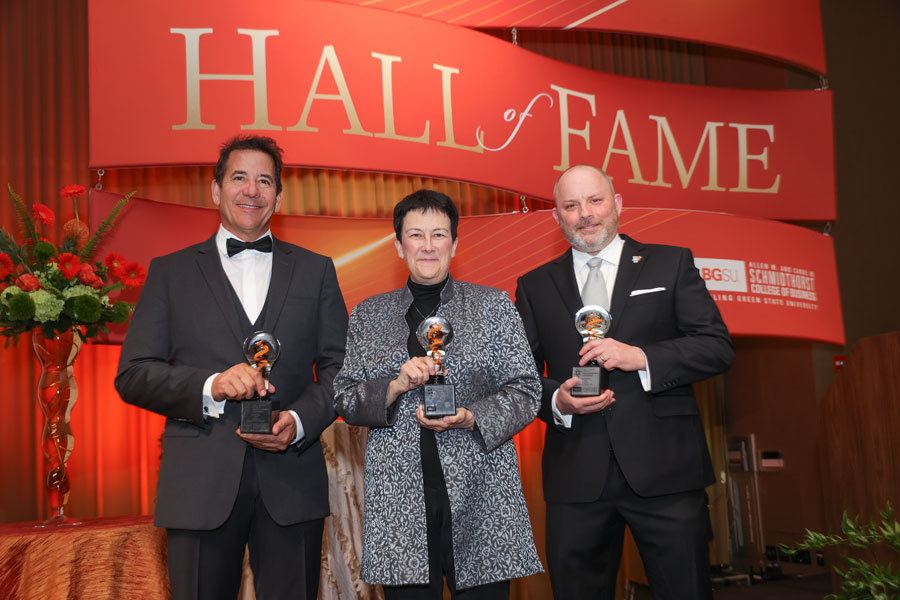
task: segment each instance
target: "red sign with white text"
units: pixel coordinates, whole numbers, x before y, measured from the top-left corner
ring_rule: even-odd
[[[558,173],[572,164],[587,163],[607,169],[630,206],[711,210],[780,219],[827,220],[835,218],[831,93],[826,91],[746,91],[658,83],[598,73],[541,57],[486,35],[426,19],[332,2],[274,0],[265,11],[249,12],[236,5],[203,0],[187,3],[90,1],[89,8],[90,40],[90,164],[94,167],[212,163],[221,141],[237,133],[272,135],[284,149],[287,165],[394,172],[472,182],[549,200]]]
[[[430,0],[426,2],[403,0],[336,0],[341,2],[426,17],[459,26],[482,28],[582,29],[633,33],[680,39],[734,48],[787,61],[821,73],[825,73],[825,56],[820,14],[819,0],[600,0],[558,0],[551,2],[535,2],[531,0]]]
[[[688,246],[693,250],[695,261],[732,334],[807,339],[843,345],[844,335],[832,238],[795,226],[757,219],[720,214],[678,210],[623,209],[619,230],[641,242]],[[333,257],[348,309],[367,297],[402,286],[408,275],[406,264],[396,256],[392,220],[298,216],[276,216],[271,226],[276,237]],[[451,269],[453,277],[506,290],[512,297],[518,276],[562,254],[569,248],[548,210],[492,216],[462,217],[459,226],[459,244]],[[211,237],[219,224],[218,210],[181,206],[134,198],[101,248],[101,252],[113,250],[146,265],[154,257],[165,254]],[[95,230],[100,215],[106,215],[120,197],[113,193],[92,191],[90,203],[91,227]]]

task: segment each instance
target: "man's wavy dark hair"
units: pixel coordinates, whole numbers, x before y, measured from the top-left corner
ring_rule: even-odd
[[[223,182],[227,162],[232,152],[242,150],[251,150],[263,152],[272,158],[274,165],[274,175],[276,186],[276,193],[280,194],[282,190],[282,184],[281,177],[283,165],[283,151],[272,138],[263,136],[239,135],[226,140],[221,147],[215,169],[215,181],[221,186]]]

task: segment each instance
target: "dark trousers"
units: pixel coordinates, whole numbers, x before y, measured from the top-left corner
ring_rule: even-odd
[[[176,529],[167,529],[168,565],[173,600],[224,600],[237,597],[240,586],[245,546],[249,546],[256,596],[258,600],[315,600],[317,596],[324,520],[318,519],[288,526],[280,526],[272,520],[261,499],[257,475],[249,447],[244,460],[242,477],[232,513],[223,525],[216,529],[207,531]]]
[[[654,600],[702,600],[712,598],[708,554],[709,520],[706,496],[703,489],[656,497],[640,497],[629,486],[613,455],[602,494],[598,500],[586,503],[547,503],[547,549],[549,568],[555,600],[578,600],[583,599],[614,600],[616,579],[620,560],[625,524],[630,528],[644,564]]]
[[[429,584],[409,586],[384,586],[385,600],[441,600],[443,596],[443,580],[445,576],[451,593],[451,598],[462,600],[507,600],[509,596],[509,580],[496,582],[457,591],[455,583],[456,579],[452,548],[451,512],[446,488],[441,485],[436,488],[426,486],[424,490],[425,494],[427,541],[429,564]]]

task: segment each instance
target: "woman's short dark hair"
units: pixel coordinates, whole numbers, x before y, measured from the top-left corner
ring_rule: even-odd
[[[276,193],[280,194],[282,190],[282,184],[281,177],[283,165],[282,155],[283,151],[272,138],[263,136],[238,135],[227,140],[221,147],[215,169],[215,181],[221,186],[224,178],[226,165],[231,153],[235,151],[246,150],[260,151],[270,156],[274,164],[274,175],[276,186]]]
[[[410,194],[397,203],[393,212],[393,221],[396,238],[401,241],[403,219],[410,211],[433,211],[445,214],[450,220],[451,225],[450,230],[452,240],[456,240],[459,218],[459,213],[452,199],[443,193],[426,189],[420,189]]]

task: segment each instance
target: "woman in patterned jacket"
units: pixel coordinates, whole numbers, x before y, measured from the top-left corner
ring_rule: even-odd
[[[540,403],[541,386],[519,315],[504,291],[453,280],[448,271],[457,245],[458,211],[449,196],[421,189],[400,201],[394,209],[395,246],[411,272],[406,287],[362,301],[351,314],[346,358],[335,380],[335,409],[348,423],[370,427],[365,459],[364,542],[362,576],[365,581],[384,585],[386,600],[441,599],[444,577],[454,597],[461,600],[506,599],[509,595],[509,580],[541,572],[521,486],[516,452],[512,437],[534,418]],[[447,382],[455,387],[456,414],[439,418],[426,418],[422,407],[423,386],[437,369],[415,334],[421,322],[434,315],[446,319],[454,333],[442,359]]]

